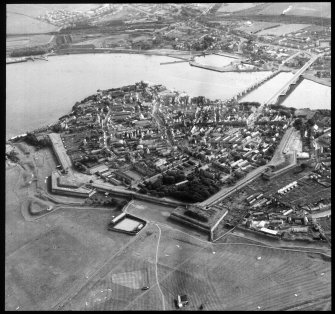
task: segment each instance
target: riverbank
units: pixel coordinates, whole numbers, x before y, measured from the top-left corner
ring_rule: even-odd
[[[331,78],[318,78],[311,74],[309,74],[305,73],[304,75],[303,73],[303,78],[314,82],[320,84],[325,85],[323,86],[331,87]]]
[[[194,61],[190,61],[189,64],[192,66],[201,68],[213,71],[220,72],[227,72],[225,73],[231,72],[244,73],[249,72],[247,73],[258,72],[263,72],[267,70],[258,68],[253,68],[239,69],[235,67],[237,66],[231,65],[221,67],[205,65],[198,63]]]

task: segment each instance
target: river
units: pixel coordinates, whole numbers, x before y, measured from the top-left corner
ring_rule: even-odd
[[[290,95],[286,98],[282,104],[283,106],[292,107],[300,109],[304,108],[317,109],[331,109],[331,87],[320,84],[310,80],[304,79]]]
[[[282,105],[288,107],[293,107],[299,109],[305,108],[316,109],[331,109],[331,87],[323,85],[307,79],[304,79],[288,97],[283,101]],[[273,78],[262,85],[241,99],[240,102],[248,101],[249,102],[258,102],[262,104],[269,100],[282,86],[294,76],[291,72],[281,72]]]
[[[79,101],[101,89],[105,89],[129,85],[142,80],[164,85],[187,93],[192,96],[203,96],[213,99],[225,99],[231,97],[237,92],[269,75],[269,72],[243,73],[221,73],[190,66],[188,63],[181,63],[165,65],[160,65],[161,62],[173,61],[177,59],[163,56],[149,56],[137,54],[81,54],[77,55],[50,56],[49,61],[40,61],[11,64],[6,66],[6,138],[32,130],[40,126],[54,122],[61,116],[69,112],[76,101]]]

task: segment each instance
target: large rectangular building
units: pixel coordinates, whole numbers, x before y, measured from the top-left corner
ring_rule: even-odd
[[[87,198],[92,196],[95,192],[93,189],[89,189],[79,185],[78,183],[74,184],[73,180],[66,180],[55,171],[53,171],[51,177],[51,191],[56,194],[66,195],[78,197],[82,197]]]
[[[71,161],[66,152],[66,150],[61,139],[60,135],[56,133],[50,133],[48,135],[50,139],[56,156],[58,161],[64,170],[66,170],[70,169],[72,164]]]

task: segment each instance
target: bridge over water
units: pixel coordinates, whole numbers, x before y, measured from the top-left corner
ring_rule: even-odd
[[[263,108],[264,108],[264,105],[275,104],[278,100],[279,96],[284,96],[290,88],[290,86],[296,84],[300,77],[307,69],[323,54],[319,54],[314,56],[301,68],[297,71],[291,79],[287,82],[274,94],[265,102],[247,119],[247,123],[249,127],[253,127],[254,124],[258,117],[261,113]]]
[[[321,55],[315,55],[300,69],[299,69],[289,81],[285,83],[286,84],[282,87],[273,95],[264,103],[266,104],[271,104],[275,103],[280,95],[285,95],[291,85],[296,83],[301,75],[318,59]]]

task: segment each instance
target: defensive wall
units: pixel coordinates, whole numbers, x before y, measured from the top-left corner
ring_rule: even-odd
[[[133,191],[119,189],[112,186],[105,184],[93,183],[89,185],[96,189],[101,191],[111,193],[112,195],[119,196],[128,197],[139,200],[147,201],[149,202],[158,204],[163,205],[176,207],[177,206],[185,206],[189,204],[181,202],[171,200],[161,199],[147,195],[138,193]]]

